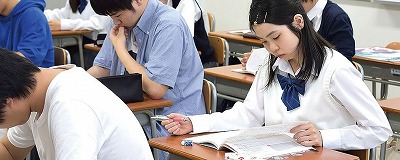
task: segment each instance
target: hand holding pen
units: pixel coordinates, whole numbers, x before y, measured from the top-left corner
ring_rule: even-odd
[[[155,116],[153,119],[160,121],[161,121],[161,125],[162,125],[167,129],[170,134],[178,135],[182,135],[193,131],[193,127],[191,122],[189,118],[181,114],[173,113],[169,114],[171,115],[163,116]]]

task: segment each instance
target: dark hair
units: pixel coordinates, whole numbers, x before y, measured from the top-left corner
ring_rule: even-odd
[[[115,14],[115,12],[126,10],[134,10],[132,3],[133,0],[90,0],[91,4],[92,7],[95,12],[100,15],[110,15]]]
[[[73,13],[76,13],[78,9],[79,3],[80,0],[69,0],[69,2],[71,9]]]
[[[253,0],[251,4],[249,16],[250,27],[253,31],[252,26],[256,24],[267,23],[278,25],[286,25],[299,39],[299,43],[296,49],[300,51],[302,59],[301,68],[297,78],[302,79],[307,81],[311,76],[313,71],[316,71],[316,76],[312,78],[315,79],[318,77],[323,65],[326,55],[326,51],[324,47],[334,48],[331,44],[325,40],[312,28],[312,24],[308,18],[304,9],[301,4],[301,0]],[[272,67],[275,62],[278,58],[270,54],[270,60],[268,64],[269,68],[269,78],[266,87],[270,86],[274,80],[275,72]],[[301,29],[297,29],[292,26],[293,19],[296,14],[301,14],[304,20],[304,27]]]
[[[37,83],[37,82],[34,76],[36,72],[40,72],[40,69],[29,60],[25,58],[20,56],[15,53],[2,48],[0,48],[0,123],[4,123],[4,114],[5,110],[4,109],[8,98],[14,98],[18,99],[27,98],[31,93],[34,89]]]

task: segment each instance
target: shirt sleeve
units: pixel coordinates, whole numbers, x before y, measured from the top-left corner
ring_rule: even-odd
[[[25,124],[13,127],[8,130],[7,135],[9,140],[15,147],[22,148],[27,148],[31,146],[35,145],[35,144],[31,128],[30,129],[29,123],[35,118],[36,114],[31,114],[30,118],[29,119]]]
[[[356,120],[356,124],[341,128],[325,130],[321,130],[324,147],[335,149],[371,148],[376,147],[375,144],[379,144],[385,141],[393,134],[387,119],[383,111],[361,78],[361,74],[354,68],[340,68],[334,72],[331,81],[330,92],[349,112]]]
[[[45,17],[42,12],[38,13],[38,10],[30,9],[23,13],[20,17],[22,17],[21,22],[25,22],[21,26],[21,37],[18,43],[17,51],[22,53],[26,58],[30,59],[33,63],[37,65],[42,64],[48,52],[48,48],[52,47],[53,43],[51,37],[47,34],[51,34],[48,24]],[[31,16],[35,14],[37,16]]]
[[[48,9],[45,10],[44,13],[48,21],[50,20],[59,19],[65,19],[70,17],[70,12],[72,12],[72,10],[69,4],[69,1],[67,0],[66,3],[66,5],[62,8],[61,9],[57,8],[52,10]]]
[[[265,121],[264,100],[264,87],[262,81],[261,74],[257,74],[244,101],[243,102],[237,101],[232,108],[221,113],[217,112],[210,115],[209,114],[190,116],[190,119],[193,125],[193,133],[211,132],[232,130],[248,128],[255,127],[259,127],[263,125]]]
[[[111,69],[112,57],[115,53],[114,48],[109,38],[109,34],[107,34],[103,44],[100,50],[95,58],[93,62],[93,66],[97,66],[108,69],[109,70]],[[111,29],[111,26],[109,26],[108,31],[112,30]],[[109,23],[111,22],[109,21],[108,21]]]
[[[58,104],[49,111],[49,129],[54,143],[55,155],[56,159],[61,160],[74,160],[93,159],[97,159],[100,150],[106,139],[104,133],[102,129],[103,127],[100,123],[98,116],[87,104],[81,101],[73,100],[68,100],[70,101]]]
[[[193,0],[181,0],[179,4],[176,8],[177,11],[179,11],[186,22],[188,27],[189,27],[190,31],[192,36],[194,36],[194,24],[196,21],[196,15],[199,13],[195,12],[199,10],[194,7],[197,7],[197,3],[196,5]]]

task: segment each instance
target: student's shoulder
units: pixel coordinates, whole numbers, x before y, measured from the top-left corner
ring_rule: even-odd
[[[339,6],[337,4],[330,1],[329,0],[325,7],[323,13],[324,16],[325,14],[325,17],[331,18],[344,17],[348,17],[347,13]]]

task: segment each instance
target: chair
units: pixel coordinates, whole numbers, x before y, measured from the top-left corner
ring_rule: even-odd
[[[68,50],[65,49],[60,47],[54,46],[54,64],[55,66],[60,65],[70,64],[71,60],[70,54],[69,54]]]
[[[211,13],[207,12],[209,13],[207,13],[208,17],[210,29],[210,32],[214,32],[215,30],[215,16]]]
[[[353,61],[352,63],[353,63],[356,68],[362,75],[362,80],[364,80],[364,71],[362,66],[360,66],[362,65],[358,63]]]
[[[215,112],[216,112],[217,98],[216,88],[214,84],[211,82],[205,79],[203,79],[203,90],[202,90],[205,102],[206,112],[208,114]]]
[[[218,65],[227,65],[227,61],[226,58],[228,58],[229,52],[229,46],[227,41],[223,38],[215,36],[208,36],[211,47],[214,49],[214,55],[216,59]]]
[[[387,48],[395,50],[400,50],[400,42],[393,42],[389,43],[386,47]]]

